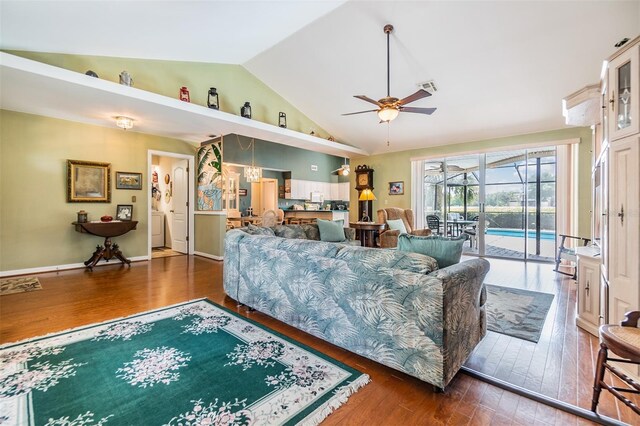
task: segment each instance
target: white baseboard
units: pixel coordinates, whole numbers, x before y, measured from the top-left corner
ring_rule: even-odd
[[[207,253],[196,251],[194,251],[193,254],[199,256],[215,260],[220,261],[224,260],[224,258],[223,256],[219,256],[213,255]]]
[[[75,264],[56,265],[24,269],[5,271],[0,271],[0,277],[4,277],[18,275],[36,274],[39,273],[52,272],[65,270],[83,268],[87,267],[82,263],[73,263]],[[96,266],[113,265],[120,264],[120,260],[114,259],[108,262],[103,259],[96,264]],[[149,260],[149,256],[137,256],[129,258],[132,262],[144,261]]]

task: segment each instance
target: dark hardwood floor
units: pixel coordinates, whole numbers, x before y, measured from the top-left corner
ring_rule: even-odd
[[[260,313],[237,308],[235,302],[225,296],[222,287],[222,263],[194,256],[178,256],[154,259],[148,262],[133,263],[130,268],[117,265],[94,268],[93,272],[86,270],[77,270],[38,274],[44,290],[0,297],[0,343],[5,343],[133,314],[185,301],[204,297],[241,313],[370,375],[373,381],[351,397],[348,402],[330,416],[323,424],[412,425],[480,425],[535,424],[582,425],[590,422],[524,398],[459,373],[448,387],[444,394],[434,393],[432,387],[419,380],[373,362],[320,340]],[[552,273],[550,265],[492,260],[492,269],[486,282],[498,285],[515,285],[533,290],[552,292],[556,294],[541,340],[536,344],[490,332],[468,361],[468,365],[478,370],[586,408],[590,399],[597,339],[576,328],[573,320],[575,301],[575,283]],[[605,415],[638,425],[638,418],[604,391],[600,408]]]

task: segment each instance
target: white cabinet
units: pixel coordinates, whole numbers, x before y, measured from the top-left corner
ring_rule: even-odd
[[[608,67],[608,115],[609,137],[611,141],[635,134],[640,131],[639,124],[640,115],[639,110],[640,106],[639,99],[640,92],[639,87],[640,73],[639,69],[640,55],[640,43],[635,39],[619,51],[611,60]]]
[[[165,230],[164,221],[164,213],[159,211],[152,211],[151,223],[152,233],[152,247],[165,247],[165,237],[164,228]]]
[[[338,183],[339,187],[339,200],[344,201],[349,201],[350,197],[350,191],[349,182]]]
[[[325,200],[333,199],[332,196],[333,192],[332,184],[325,182],[310,181],[297,179],[285,179],[285,199],[302,200],[310,200],[312,192],[321,193]]]
[[[349,215],[348,211],[333,211],[333,215],[332,220],[343,220],[344,226],[345,227],[349,227]]]
[[[609,147],[609,174],[608,243],[609,251],[608,262],[609,296],[609,323],[617,323],[623,319],[626,311],[640,309],[640,174],[640,134],[623,139],[612,141]]]
[[[337,183],[331,183],[330,186],[330,193],[328,199],[333,200],[340,200],[339,195],[339,184]]]
[[[598,335],[598,328],[600,324],[600,262],[599,251],[597,248],[585,247],[581,247],[576,250],[578,257],[578,280],[576,324],[583,329],[596,336]]]

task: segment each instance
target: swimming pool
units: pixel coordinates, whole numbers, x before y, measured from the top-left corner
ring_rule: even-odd
[[[486,234],[491,235],[495,235],[502,236],[524,238],[524,230],[508,229],[488,229]],[[555,233],[552,231],[541,231],[541,240],[555,240]],[[536,232],[529,229],[528,234],[528,238],[532,239],[536,239]]]

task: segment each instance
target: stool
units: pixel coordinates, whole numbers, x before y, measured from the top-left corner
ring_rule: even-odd
[[[620,326],[616,325],[602,325],[599,330],[601,343],[597,361],[591,410],[595,413],[597,408],[601,391],[603,387],[633,410],[636,414],[640,415],[640,408],[622,394],[622,392],[640,394],[640,384],[636,382],[614,366],[607,362],[612,361],[640,365],[640,330],[637,326],[640,315],[640,311],[627,312]],[[608,385],[604,380],[605,369],[609,370],[612,375],[616,376],[627,384],[630,388],[621,388]],[[608,358],[608,351],[622,358]]]
[[[296,225],[300,225],[301,223],[301,219],[299,218],[289,218],[288,223],[289,224]]]

